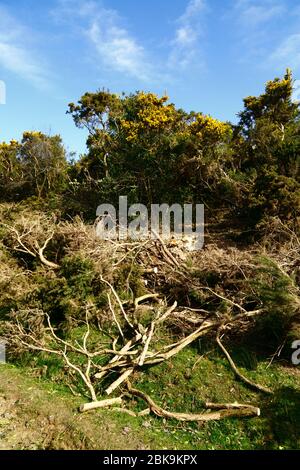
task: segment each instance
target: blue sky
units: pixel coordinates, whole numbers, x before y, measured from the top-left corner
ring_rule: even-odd
[[[237,112],[242,109],[242,97],[260,93],[266,80],[282,75],[288,66],[293,69],[295,79],[300,78],[300,0],[69,0],[50,0],[43,2],[36,0],[0,0],[0,80],[6,83],[6,105],[0,105],[0,140],[19,139],[24,130],[38,130],[53,134],[60,133],[69,151],[84,152],[86,135],[84,131],[76,129],[70,116],[66,115],[68,102],[78,100],[83,93],[104,87],[118,93],[144,90],[169,95],[171,101],[187,110],[201,111],[223,120],[235,121]]]

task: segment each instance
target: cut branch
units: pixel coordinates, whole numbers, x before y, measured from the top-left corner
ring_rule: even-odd
[[[122,405],[122,399],[123,398],[119,397],[118,398],[108,399],[100,401],[96,401],[89,403],[81,405],[79,409],[80,412],[85,412],[100,408],[103,408],[118,405]]]
[[[131,374],[132,374],[134,370],[135,369],[131,368],[122,373],[122,375],[105,390],[106,394],[109,395],[117,388],[128,379]]]
[[[246,377],[239,371],[230,355],[222,343],[220,337],[220,332],[223,328],[223,326],[218,330],[216,339],[218,344],[220,348],[223,352],[236,376],[243,382],[251,388],[264,393],[268,394],[272,394],[273,392],[268,388],[261,385],[257,384]]]
[[[59,269],[60,267],[59,265],[50,261],[46,259],[44,255],[44,251],[46,248],[48,244],[52,239],[54,234],[52,232],[52,234],[45,242],[42,248],[38,248],[38,252],[40,260],[43,264],[50,268],[55,269]]]
[[[241,408],[228,408],[213,412],[209,413],[185,413],[171,412],[164,409],[158,405],[146,394],[132,387],[129,381],[127,384],[129,392],[133,395],[142,399],[149,405],[151,411],[158,416],[164,418],[171,419],[175,419],[181,421],[195,421],[202,422],[214,420],[218,420],[230,417],[252,417],[260,415],[260,409],[252,406],[245,406]]]
[[[100,278],[102,282],[109,286],[110,289],[118,303],[123,316],[128,325],[134,330],[134,326],[133,325],[130,321],[125,311],[122,303],[116,291],[111,283],[104,279],[102,275],[101,276]]]

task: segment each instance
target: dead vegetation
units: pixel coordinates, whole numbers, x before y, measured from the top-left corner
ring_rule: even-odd
[[[215,244],[206,246],[200,252],[179,255],[180,245],[160,239],[138,242],[99,241],[92,226],[87,226],[78,218],[71,222],[58,222],[34,213],[32,218],[22,217],[12,224],[1,223],[4,231],[3,241],[5,249],[19,264],[15,276],[23,279],[18,288],[28,300],[24,279],[38,275],[49,282],[59,283],[66,269],[63,263],[76,257],[89,262],[88,277],[85,286],[90,291],[85,300],[70,298],[71,311],[79,306],[80,317],[53,320],[53,315],[43,308],[31,292],[31,307],[27,299],[20,308],[13,308],[5,325],[5,333],[14,355],[26,350],[55,355],[63,361],[66,368],[84,384],[91,401],[82,407],[83,411],[105,406],[120,405],[123,412],[136,413],[127,409],[123,391],[146,401],[148,411],[162,417],[197,421],[238,416],[258,416],[260,407],[244,404],[211,404],[200,414],[174,413],[164,410],[148,396],[132,386],[130,380],[147,373],[147,369],[170,359],[201,337],[208,337],[217,344],[225,356],[236,378],[248,386],[262,393],[273,393],[267,387],[253,382],[239,371],[224,344],[237,334],[241,337],[254,330],[259,322],[267,319],[273,307],[271,300],[263,298],[253,279],[261,284],[270,278],[270,271],[266,280],[257,256],[257,247],[250,251],[243,251],[236,248],[221,249]],[[273,293],[276,279],[281,282],[284,292],[280,292],[284,316],[288,318],[287,323],[293,324],[299,316],[299,291],[295,280],[296,256],[299,252],[299,241],[295,234],[290,234],[289,241],[281,251],[263,250],[275,273],[270,288]],[[67,319],[71,325],[80,327],[81,338],[63,333],[62,325]],[[121,394],[111,400],[98,400],[102,394]],[[76,265],[72,272],[71,281],[81,268]],[[28,263],[28,257],[38,262],[33,266]],[[161,331],[168,331],[169,335],[162,335]]]

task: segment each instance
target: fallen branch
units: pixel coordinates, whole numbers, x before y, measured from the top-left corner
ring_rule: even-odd
[[[109,395],[124,382],[128,379],[129,376],[133,373],[134,369],[132,368],[129,369],[122,373],[122,375],[105,390],[106,394]]]
[[[158,239],[161,244],[162,248],[162,249],[168,260],[178,268],[180,268],[180,264],[179,263],[167,247],[164,241],[157,232],[153,229],[151,229],[152,233],[153,233],[155,238]]]
[[[122,404],[122,399],[123,398],[119,397],[118,398],[106,399],[107,400],[98,401],[94,401],[90,403],[84,404],[81,405],[79,409],[80,412],[85,412],[100,408],[103,408]]]
[[[154,300],[158,301],[159,294],[148,294],[141,296],[135,299],[134,306],[135,304],[135,310],[137,309],[140,303],[146,300],[151,299],[156,299]]]
[[[38,248],[38,254],[41,262],[48,267],[54,269],[60,269],[60,266],[57,264],[50,261],[46,259],[44,255],[44,251],[46,248],[48,244],[52,239],[54,234],[52,233],[50,237],[46,240],[42,248]]]
[[[251,405],[246,404],[232,403],[216,403],[206,402],[205,404],[205,408],[212,410],[221,410],[226,409],[230,410],[235,409],[245,409],[254,410],[252,411],[258,415],[256,416],[260,416],[260,409]]]
[[[149,346],[153,336],[155,327],[155,323],[154,320],[151,324],[150,329],[150,331],[146,341],[145,344],[144,348],[139,360],[138,364],[140,367],[144,364],[147,352],[148,352]]]
[[[118,303],[123,316],[128,325],[134,330],[134,326],[133,325],[130,321],[125,311],[122,303],[116,291],[111,283],[104,279],[102,275],[101,276],[100,278],[103,283],[105,283],[110,288],[117,302]]]
[[[112,305],[111,300],[109,293],[107,293],[107,297],[109,305],[110,310],[112,314],[114,320],[116,324],[122,338],[124,339],[124,334],[120,325],[117,318]]]
[[[170,412],[165,410],[154,402],[148,395],[141,391],[133,388],[129,382],[127,384],[128,389],[131,394],[140,398],[144,400],[149,406],[151,411],[158,416],[164,418],[171,419],[175,419],[181,421],[193,421],[202,422],[214,420],[218,420],[230,417],[252,417],[260,415],[260,409],[252,406],[240,408],[224,409],[215,412],[198,414],[196,413],[186,413]]]
[[[268,388],[261,385],[257,384],[246,377],[239,371],[235,364],[230,355],[222,343],[220,337],[220,332],[223,328],[223,326],[218,330],[216,340],[220,348],[223,352],[227,359],[232,369],[237,377],[251,388],[267,394],[272,394],[273,392]]]
[[[135,412],[126,408],[115,407],[108,410],[110,411],[123,413],[136,418],[137,417],[142,417],[147,416],[150,414],[151,410],[148,408],[145,409],[140,412]]]
[[[115,367],[123,367],[127,364],[122,360],[122,356],[130,354],[129,353],[129,351],[142,337],[143,336],[139,333],[134,338],[127,342],[123,348],[119,351],[115,352],[115,356],[111,359],[107,365],[100,368],[100,372],[97,373],[93,376],[98,380],[103,378],[109,371]]]
[[[37,240],[34,240],[34,249],[30,248],[23,242],[23,238],[31,234],[33,227],[31,227],[24,233],[20,234],[18,230],[14,227],[12,227],[2,222],[1,225],[8,229],[12,235],[13,233],[16,241],[19,246],[13,246],[14,250],[20,252],[28,254],[35,258],[39,258],[42,264],[52,269],[59,269],[60,267],[59,265],[48,260],[44,257],[44,252],[50,241],[52,240],[54,233],[53,233],[47,238],[42,247],[41,248]]]

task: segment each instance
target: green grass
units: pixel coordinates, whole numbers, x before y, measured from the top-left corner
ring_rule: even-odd
[[[186,412],[202,412],[204,401],[221,402],[238,402],[252,404],[261,407],[261,416],[254,418],[230,419],[205,423],[181,423],[171,420],[164,420],[152,415],[145,418],[135,418],[112,411],[97,411],[94,416],[104,416],[109,420],[117,424],[118,428],[128,426],[142,437],[145,446],[154,449],[300,449],[300,370],[275,363],[268,367],[268,361],[257,358],[255,354],[240,348],[232,351],[233,357],[242,372],[254,381],[271,388],[275,392],[273,396],[267,396],[251,390],[244,384],[236,380],[225,358],[214,348],[203,353],[199,344],[183,351],[170,361],[154,367],[146,369],[142,372],[136,372],[132,381],[134,386],[150,395],[160,406],[171,411]],[[72,395],[67,386],[60,385],[65,377],[56,358],[46,359],[42,356],[35,360],[35,371],[47,364],[47,375],[40,374],[39,381],[49,385],[50,381],[55,382],[57,394]],[[127,407],[133,410],[143,410],[146,406],[142,400],[135,398],[128,398]]]
[[[199,360],[199,355],[195,349],[191,348],[184,351],[170,362],[149,370],[147,375],[136,382],[138,388],[149,394],[156,402],[166,409],[174,411],[197,412],[203,410],[202,406],[204,401],[221,402],[234,402],[249,403],[261,407],[261,416],[256,418],[230,419],[202,424],[192,423],[179,425],[175,422],[164,424],[157,419],[157,427],[167,430],[172,427],[178,431],[170,437],[169,445],[175,444],[173,439],[178,440],[179,448],[218,449],[295,449],[300,448],[300,374],[293,374],[279,364],[274,364],[267,369],[268,362],[258,362],[256,370],[249,370],[242,367],[241,371],[256,382],[268,386],[275,391],[274,396],[270,397],[251,391],[242,383],[236,381],[227,361],[214,350]]]

